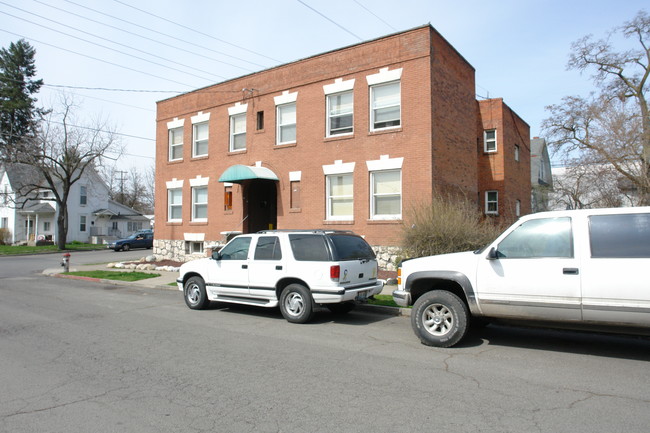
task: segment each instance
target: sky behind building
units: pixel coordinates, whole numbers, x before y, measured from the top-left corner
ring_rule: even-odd
[[[547,115],[544,107],[560,102],[563,96],[588,93],[593,87],[588,74],[565,70],[572,42],[590,33],[601,39],[611,29],[631,19],[642,9],[648,10],[647,1],[565,0],[458,0],[403,0],[399,2],[380,0],[285,0],[198,1],[182,2],[165,0],[0,0],[0,46],[5,47],[23,37],[35,47],[38,76],[46,82],[37,98],[46,108],[55,105],[60,93],[65,92],[82,105],[79,113],[87,120],[103,116],[116,126],[126,147],[126,154],[120,160],[121,168],[154,166],[156,101],[233,78],[429,23],[448,40],[476,70],[477,98],[501,98],[531,126],[531,137],[541,135],[540,123]],[[621,41],[621,48],[634,45],[629,41]]]

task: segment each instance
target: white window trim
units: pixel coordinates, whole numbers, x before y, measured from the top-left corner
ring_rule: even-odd
[[[367,82],[369,86],[373,86],[378,84],[382,84],[394,81],[399,81],[401,79],[403,68],[394,69],[389,71],[388,67],[384,68],[381,68],[378,73],[366,76]]]
[[[398,129],[402,127],[402,115],[401,80],[390,82],[384,82],[378,83],[369,87],[369,101],[370,122],[369,126],[371,132],[389,130],[394,129]],[[373,106],[373,93],[375,88],[395,83],[399,84],[400,101],[399,104],[400,110],[399,125],[376,128],[374,127],[375,121],[375,110]]]
[[[343,174],[350,173],[354,172],[355,164],[357,163],[353,162],[347,163],[343,163],[342,160],[335,160],[334,164],[328,165],[324,165],[322,166],[324,174],[326,175]]]
[[[370,220],[402,220],[403,202],[403,175],[401,167],[402,166],[403,158],[395,158],[391,160],[387,159],[382,160],[384,162],[383,166],[378,164],[370,164],[378,161],[367,161],[370,177]],[[400,190],[399,194],[400,200],[400,213],[393,215],[376,215],[375,202],[374,181],[373,176],[377,173],[389,172],[387,171],[399,171],[400,177]],[[377,167],[391,167],[389,168],[382,168],[371,170],[370,166]],[[393,161],[389,166],[386,161]],[[396,160],[400,160],[398,165]]]
[[[274,97],[275,106],[288,104],[292,103],[296,103],[297,101],[298,92],[295,92],[291,93],[288,91],[284,91],[281,95],[277,96]]]
[[[294,172],[289,172],[289,181],[292,182],[297,181],[301,181],[301,179],[302,171],[292,171]]]
[[[352,172],[342,172],[340,173],[332,173],[326,175],[326,221],[350,221],[354,220],[354,177]],[[341,175],[350,175],[352,178],[352,194],[348,197],[352,198],[352,214],[348,215],[336,216],[332,215],[331,198],[332,197],[330,193],[331,190],[330,185],[330,181],[331,177]],[[349,196],[337,196],[340,198]]]
[[[354,94],[351,89],[345,90],[339,92],[326,94],[326,137],[336,137],[354,135]],[[352,102],[353,106],[351,114],[352,116],[352,132],[347,132],[335,134],[332,134],[331,129],[331,119],[330,98],[337,95],[352,92]]]
[[[380,159],[376,160],[366,161],[368,171],[376,171],[389,170],[400,169],[402,168],[404,157],[390,158],[389,155],[380,155]]]
[[[235,119],[243,116],[245,124],[244,132],[241,132],[236,135],[247,135],[247,130],[246,126],[247,119],[246,112],[238,113],[230,115],[230,132],[229,130],[230,139],[229,152],[242,152],[247,149],[246,142],[244,147],[240,149],[234,149],[234,137],[235,139],[234,127]]]
[[[207,186],[209,182],[209,177],[202,177],[201,175],[197,175],[196,178],[190,179],[189,182],[191,187]]]
[[[229,116],[233,116],[246,113],[247,111],[248,104],[242,104],[238,102],[233,106],[228,108],[228,110]]]
[[[175,188],[171,188],[170,189],[168,185],[167,193],[168,192],[167,206],[168,210],[167,215],[167,222],[182,222],[182,218],[171,218],[172,212],[172,206],[178,207],[179,205],[181,209],[181,215],[182,213],[183,199],[183,195],[182,188],[177,187]],[[181,199],[180,203],[172,205],[171,200],[171,191],[181,190]],[[181,183],[182,186],[182,180]]]
[[[174,118],[172,121],[167,122],[168,136],[168,161],[175,161],[182,160],[182,156],[181,158],[172,159],[172,153],[171,134],[171,130],[184,127],[185,119]],[[175,146],[182,146],[184,142],[181,142],[181,144]]]
[[[206,121],[204,122],[193,123],[192,134],[192,156],[197,157],[208,156],[208,150],[206,147],[206,152],[201,154],[197,153],[197,142],[198,144],[197,135],[197,127],[204,125],[208,126],[208,137],[204,140],[209,143],[209,122]]]
[[[276,104],[276,145],[292,144],[297,142],[297,105],[295,101],[282,104]],[[280,117],[279,113],[281,108],[285,107],[293,105],[296,112],[296,121],[293,123],[284,125],[280,123]],[[282,126],[288,126],[291,125],[296,125],[296,139],[288,141],[281,141],[281,130]]]
[[[197,189],[207,189],[207,185],[198,185],[191,187],[192,201],[192,209],[191,222],[207,222],[209,218],[198,218],[194,215],[196,215],[196,206],[201,204],[201,206],[205,205],[206,209],[206,215],[207,213],[208,202],[207,200],[208,198],[206,194],[206,201],[200,203],[196,201],[196,193]]]
[[[496,128],[490,128],[492,129],[488,129],[484,130],[484,152],[487,153],[496,153],[498,150],[498,133]],[[488,144],[487,135],[488,131],[494,131],[494,147],[493,151],[488,149]]]
[[[191,117],[191,120],[192,124],[203,123],[209,121],[210,117],[210,112],[204,113],[201,111],[196,115]]]
[[[199,242],[204,242],[205,240],[205,233],[184,233],[184,238],[182,238],[186,241]]]
[[[515,157],[515,161],[518,162],[520,161],[520,147],[519,145],[515,145],[514,149]]]
[[[88,220],[87,215],[85,215],[83,214],[79,216],[79,231],[80,233],[84,233],[88,231]],[[83,225],[83,230],[82,227],[82,223]]]
[[[488,190],[490,191],[485,191],[485,214],[492,215],[498,215],[499,213],[499,206],[498,199],[499,199],[498,195],[498,190]],[[488,194],[493,192],[496,193],[496,202],[492,201],[488,201]],[[494,211],[490,211],[489,208],[489,203],[496,203],[496,210]]]
[[[173,148],[177,147],[181,147],[182,148],[184,144],[184,131],[182,126],[175,128],[169,128],[168,131],[168,144],[169,147],[168,152],[168,160],[171,161],[178,161],[183,159],[182,155],[182,151],[181,153],[181,157],[177,158],[173,158]],[[180,130],[182,135],[182,139],[181,143],[177,144],[172,144],[172,131],[176,130]]]
[[[332,94],[341,93],[353,90],[355,82],[355,79],[347,80],[344,81],[342,78],[337,78],[333,84],[323,85],[324,95],[330,95]]]

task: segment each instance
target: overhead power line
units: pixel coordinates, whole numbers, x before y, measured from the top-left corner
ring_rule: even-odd
[[[43,16],[0,1],[0,4],[5,5],[56,24],[76,31],[111,43],[126,48],[157,58],[170,63],[186,67],[185,64],[171,60],[165,57],[159,56],[148,51],[141,50],[129,45],[123,44],[111,39],[105,38],[92,33],[81,30],[75,27],[64,24]],[[104,48],[161,66],[185,73],[204,79],[209,80],[209,79],[194,74],[190,72],[186,72],[138,57],[131,54],[122,52],[88,40],[45,26],[18,16],[13,15],[3,11],[0,12],[10,16],[49,30]],[[223,79],[227,78],[209,71],[193,68],[194,70],[208,74]]]
[[[20,38],[29,40],[48,46],[64,51],[84,57],[131,71],[136,72],[156,78],[167,81],[177,84],[189,87],[193,87],[191,85],[149,73],[108,61],[95,57],[84,54],[41,41],[26,36],[2,29],[0,31],[11,34]]]
[[[174,21],[154,14],[126,3],[119,0],[113,0],[116,2],[123,5],[134,9],[172,24],[185,29],[210,38],[234,47],[279,63],[282,63],[282,61],[275,59],[240,46],[216,37],[212,35],[202,32],[190,27],[186,26]],[[67,1],[72,2],[68,0]]]
[[[398,30],[386,21],[384,20],[369,9],[358,1],[357,0],[353,0],[355,3],[372,15],[383,23],[389,27],[394,31],[398,31]]]
[[[349,30],[343,26],[339,24],[325,15],[307,4],[301,0],[296,0],[300,3],[311,10],[327,20],[338,27],[356,38],[360,41],[363,41],[363,39]]]

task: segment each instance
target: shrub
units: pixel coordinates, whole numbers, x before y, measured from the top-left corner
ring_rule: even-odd
[[[403,252],[409,257],[418,257],[464,251],[476,250],[495,239],[502,231],[503,225],[490,218],[486,218],[480,211],[476,203],[460,195],[448,195],[436,194],[429,203],[423,202],[415,204],[411,209],[407,210],[403,235]]]
[[[11,237],[11,233],[9,229],[7,228],[0,228],[0,245],[6,245],[10,243]]]

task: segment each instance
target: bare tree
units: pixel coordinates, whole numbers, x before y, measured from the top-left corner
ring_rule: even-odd
[[[625,187],[625,183],[620,181],[619,173],[610,165],[596,164],[576,164],[556,171],[554,177],[554,187],[550,197],[550,208],[555,209],[577,209],[611,207],[619,207],[625,205],[638,205],[638,195],[630,194],[630,190]]]
[[[27,152],[17,152],[13,154],[10,162],[31,166],[38,175],[24,186],[20,192],[24,200],[16,205],[23,206],[37,198],[39,191],[51,191],[51,201],[56,202],[58,210],[57,221],[57,246],[61,249],[65,248],[68,229],[68,200],[71,188],[82,176],[86,170],[94,169],[102,163],[102,159],[107,152],[120,153],[121,147],[114,130],[105,121],[97,120],[89,126],[84,126],[80,120],[75,118],[75,113],[78,108],[70,97],[62,95],[59,110],[53,110],[42,120],[31,150]]]
[[[640,11],[634,19],[613,30],[607,39],[594,41],[589,35],[573,43],[568,67],[582,71],[595,69],[592,77],[600,92],[587,97],[573,96],[565,97],[561,104],[549,106],[550,116],[542,123],[552,148],[583,164],[607,164],[638,191],[641,204],[650,205],[650,119],[647,97],[650,66],[650,18],[646,12]],[[638,48],[624,51],[616,51],[611,42],[617,33],[638,43]]]
[[[145,169],[144,173],[136,167],[132,167],[127,171],[121,170],[114,166],[104,167],[100,174],[109,188],[110,198],[115,201],[145,214],[153,214],[153,184],[155,178],[153,174],[153,167],[149,167]]]

